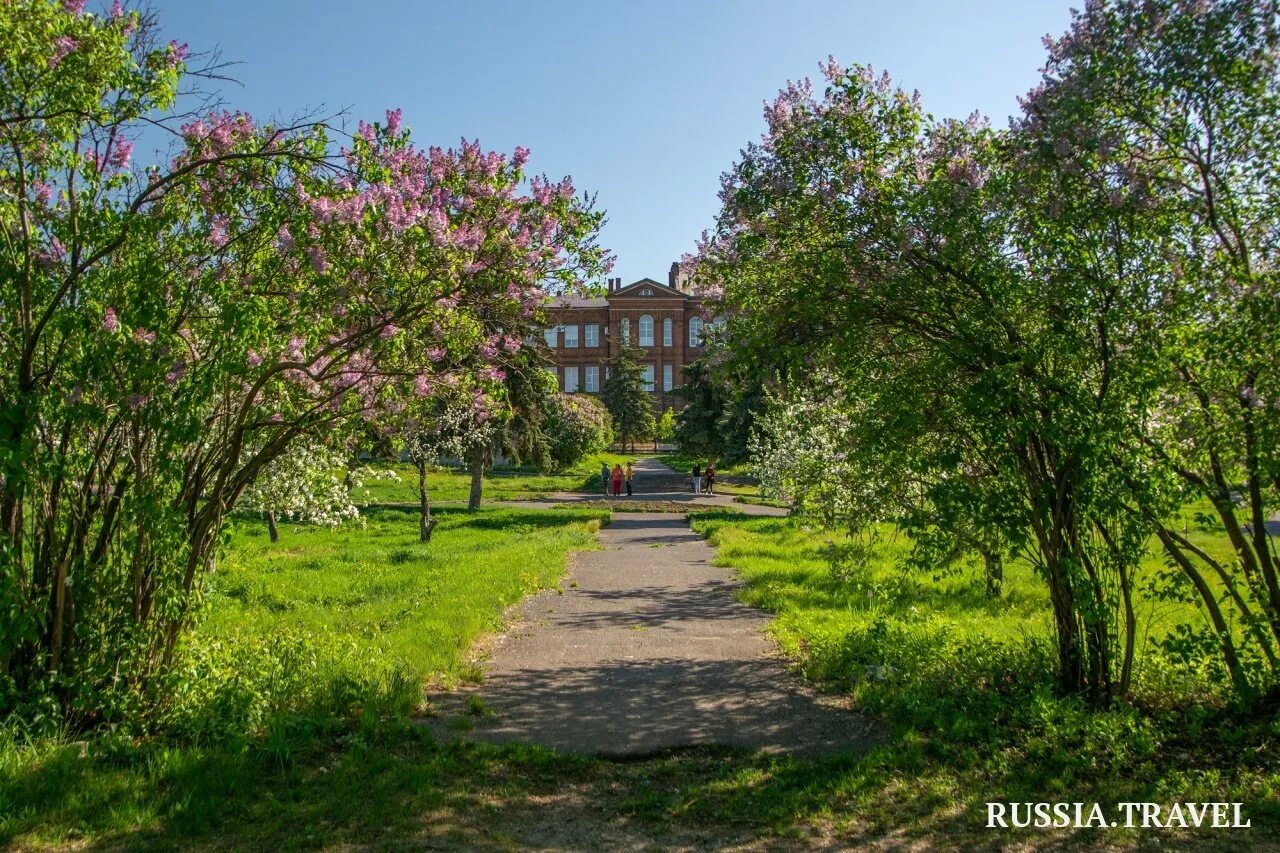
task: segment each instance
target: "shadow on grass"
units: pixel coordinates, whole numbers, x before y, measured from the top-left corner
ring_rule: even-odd
[[[378,847],[439,846],[477,849],[619,847],[722,847],[770,838],[822,837],[824,846],[846,847],[865,842],[979,844],[997,841],[983,826],[982,799],[1021,799],[1022,786],[998,782],[979,789],[963,784],[963,770],[931,765],[926,748],[899,745],[860,756],[802,759],[712,747],[678,750],[626,761],[583,758],[518,744],[439,743],[426,731],[399,723],[331,731],[282,757],[262,748],[142,746],[84,758],[69,746],[30,771],[5,779],[2,843],[74,843],[91,849],[208,847],[258,849],[356,845]],[[1089,846],[1100,838],[1088,833],[1019,836],[1052,847]]]

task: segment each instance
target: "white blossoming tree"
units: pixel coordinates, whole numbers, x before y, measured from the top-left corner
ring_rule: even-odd
[[[316,442],[302,442],[291,447],[288,452],[269,463],[255,481],[246,490],[241,500],[242,508],[263,513],[268,525],[270,540],[276,543],[279,539],[277,520],[282,519],[332,528],[360,515],[351,498],[352,480],[347,476],[344,454]]]

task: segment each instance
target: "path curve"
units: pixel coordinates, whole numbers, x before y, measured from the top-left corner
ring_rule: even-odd
[[[615,513],[613,522],[599,533],[601,550],[574,554],[560,591],[547,590],[524,601],[511,628],[488,644],[489,661],[482,686],[430,697],[439,714],[427,722],[441,734],[453,733],[469,697],[477,692],[490,713],[472,718],[475,727],[464,735],[497,742],[522,741],[578,753],[636,756],[695,745],[719,745],[788,753],[823,754],[863,748],[876,738],[867,718],[847,708],[842,698],[816,694],[800,683],[764,632],[770,617],[736,600],[738,580],[732,570],[712,565],[714,550],[690,529],[684,514]]]

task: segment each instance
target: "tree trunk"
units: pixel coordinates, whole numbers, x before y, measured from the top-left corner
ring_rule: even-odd
[[[418,464],[418,483],[420,502],[420,542],[425,543],[430,543],[435,522],[431,517],[429,497],[425,464]]]
[[[1001,596],[1004,577],[1002,554],[996,550],[984,548],[981,552],[984,562],[986,586],[986,595],[991,598],[997,598]]]
[[[268,527],[270,542],[275,543],[279,541],[279,534],[276,521],[276,516],[274,510],[268,510],[266,513],[266,519]]]
[[[483,450],[478,450],[473,452],[470,465],[471,477],[471,485],[468,506],[469,511],[475,511],[480,507],[482,494],[482,480],[485,464],[485,455]]]

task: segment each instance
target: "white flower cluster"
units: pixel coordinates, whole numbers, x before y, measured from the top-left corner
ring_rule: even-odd
[[[359,518],[359,511],[352,501],[343,454],[315,442],[298,442],[286,453],[269,463],[246,491],[240,502],[242,508],[264,512],[274,512],[278,518],[327,527],[335,527],[348,520]]]
[[[827,528],[857,528],[881,519],[885,510],[878,476],[869,471],[857,451],[858,443],[854,426],[855,408],[843,399],[835,385],[818,378],[813,384],[780,397],[770,395],[766,412],[757,419],[749,444],[752,465],[764,494],[790,502],[796,514],[817,519]]]

